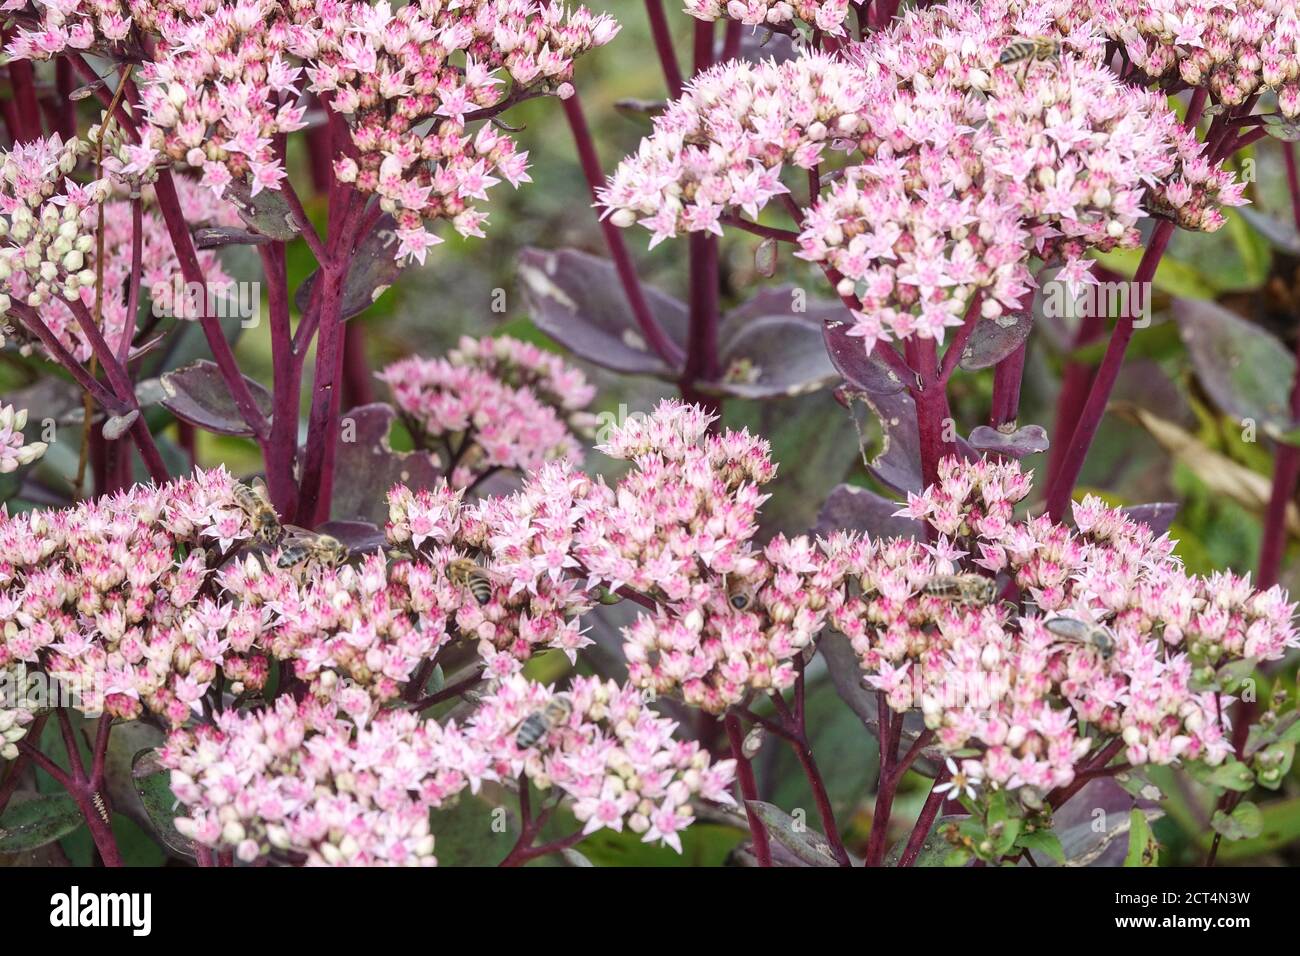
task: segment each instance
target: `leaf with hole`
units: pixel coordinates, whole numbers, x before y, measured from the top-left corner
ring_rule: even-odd
[[[827,537],[837,531],[851,531],[869,534],[873,538],[887,537],[924,538],[925,525],[914,519],[896,515],[900,508],[898,503],[890,501],[868,489],[853,485],[841,484],[832,490],[819,512],[814,531],[818,536]]]
[[[1021,427],[1009,434],[985,425],[978,426],[971,431],[968,441],[971,447],[980,452],[994,453],[1016,458],[1020,458],[1045,452],[1051,447],[1046,431],[1042,426],[1032,424]]]
[[[1215,811],[1211,820],[1212,829],[1227,839],[1235,841],[1257,837],[1263,832],[1263,817],[1259,806],[1249,801],[1242,801],[1229,814],[1220,809]]]
[[[234,206],[240,218],[251,228],[261,235],[273,240],[286,242],[295,239],[300,231],[298,217],[282,190],[263,189],[254,194],[250,183],[241,179],[234,179],[227,185],[225,196]]]
[[[844,307],[838,303],[804,302],[801,290],[784,286],[762,290],[744,304],[723,317],[719,331],[719,359],[723,374],[721,380],[700,384],[704,390],[745,398],[759,398],[795,396],[828,387],[838,381],[840,376],[827,354],[822,331],[826,321],[846,315]]]
[[[341,297],[341,318],[347,320],[364,312],[394,284],[405,268],[404,263],[394,258],[397,247],[396,225],[391,216],[385,214],[358,242],[349,260],[348,272],[343,281]],[[295,304],[300,312],[306,313],[312,305],[313,290],[321,280],[322,272],[318,270],[309,275],[295,291]]]
[[[396,413],[389,404],[374,403],[349,410],[341,418],[345,436],[352,440],[340,440],[336,457],[334,494],[331,516],[334,521],[365,522],[377,526],[384,524],[388,516],[387,494],[394,485],[401,483],[415,490],[432,487],[443,478],[431,455],[424,451],[397,452],[389,445],[389,435]]]
[[[536,326],[575,354],[611,371],[674,378],[681,373],[680,365],[670,368],[648,345],[638,325],[613,262],[574,249],[548,250],[529,248],[520,253],[517,274],[525,300]],[[669,339],[681,347],[686,339],[689,320],[686,304],[647,285],[641,286],[651,313]]]
[[[196,854],[194,842],[179,833],[174,824],[176,817],[185,815],[184,810],[170,788],[170,772],[162,768],[157,759],[157,751],[151,747],[138,752],[132,760],[131,775],[138,797],[154,833],[168,849],[181,856],[193,859]]]

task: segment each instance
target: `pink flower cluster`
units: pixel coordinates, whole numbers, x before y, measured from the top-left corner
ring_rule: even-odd
[[[785,26],[797,19],[831,36],[843,36],[850,5],[848,0],[687,0],[685,12],[699,20],[710,22],[725,18],[751,26]]]
[[[625,585],[658,601],[654,613],[641,616],[624,634],[631,683],[657,694],[681,693],[687,703],[719,714],[754,688],[782,689],[794,683],[798,659],[824,625],[827,608],[838,594],[819,554],[806,538],[775,538],[761,553],[754,550],[758,508],[767,497],[758,490],[776,474],[767,443],[744,432],[708,433],[713,417],[697,407],[664,401],[650,416],[629,419],[600,449],[609,455],[634,461],[634,467],[612,492],[599,485],[574,541],[573,556],[590,577],[616,590]]]
[[[97,47],[121,44],[126,40],[137,17],[149,9],[149,5],[141,4],[142,9],[131,9],[131,5],[120,0],[64,0],[60,2],[36,0],[4,0],[0,10],[10,12],[33,7],[40,19],[38,30],[19,25],[5,48],[6,54],[15,59],[43,60],[66,50],[87,51]]]
[[[834,574],[821,551],[804,536],[791,540],[779,535],[768,544],[747,576],[708,576],[703,582],[711,587],[699,601],[679,602],[650,615],[642,615],[623,634],[630,682],[657,695],[679,694],[686,703],[716,715],[743,701],[751,691],[781,691],[795,684],[800,664],[812,656],[814,640],[827,623],[828,614],[842,597]]]
[[[473,207],[502,176],[514,185],[527,181],[526,158],[509,136],[488,124],[468,133],[467,124],[490,117],[518,100],[547,93],[569,96],[574,58],[613,39],[620,27],[610,16],[531,0],[479,0],[455,4],[426,0],[394,8],[387,0],[213,0],[205,3],[92,0],[52,3],[39,0],[40,29],[19,31],[6,50],[14,58],[42,59],[64,51],[104,46],[123,49],[133,26],[149,45],[136,77],[146,125],[131,165],[144,168],[161,156],[202,170],[202,182],[220,196],[235,179],[246,183],[252,196],[278,185],[287,176],[276,140],[306,126],[306,91],[320,94],[330,110],[349,118],[350,142],[338,145],[337,177],[378,198],[382,209],[397,217],[398,256],[423,260],[428,248],[441,240],[425,228],[425,220],[448,219],[462,235],[480,235],[486,215]]]
[[[395,404],[415,433],[418,444],[433,451],[455,488],[466,488],[500,468],[529,472],[552,460],[582,461],[582,451],[576,436],[589,434],[596,419],[585,411],[596,392],[579,370],[535,346],[507,336],[476,340],[465,336],[445,358],[431,359],[413,356],[388,365],[377,377],[391,387]]]
[[[1076,762],[1092,748],[1092,733],[1122,736],[1129,762],[1167,764],[1179,758],[1219,764],[1232,750],[1214,670],[1233,659],[1275,660],[1297,641],[1291,618],[1295,610],[1278,587],[1256,594],[1245,580],[1224,574],[1205,579],[1185,574],[1173,552],[1173,543],[1091,497],[1075,505],[1075,531],[1042,517],[1016,521],[1011,510],[1029,491],[1030,478],[1017,463],[942,461],[939,484],[910,497],[902,515],[925,521],[941,536],[932,544],[837,535],[829,544],[831,559],[850,586],[848,598],[830,614],[834,625],[851,640],[868,678],[897,712],[918,706],[942,749],[953,753],[975,747],[980,756],[970,765],[983,782],[1001,788],[1032,787],[1041,794],[1073,780]],[[1012,600],[990,600],[960,586],[971,581]]]
[[[252,555],[232,562],[216,574],[225,593],[235,600],[235,613],[260,632],[259,642],[274,658],[291,664],[293,674],[321,699],[335,699],[343,712],[363,726],[379,705],[395,699],[424,659],[432,659],[454,636],[448,620],[460,603],[461,593],[434,564],[401,560],[389,563],[380,552],[364,556],[358,563],[334,568],[309,563],[296,576],[268,569]]]
[[[1046,14],[1013,15],[1006,1],[979,5],[958,1],[905,15],[837,60],[814,52],[782,65],[729,63],[706,73],[656,123],[655,132],[616,171],[599,197],[618,226],[642,221],[658,241],[684,230],[720,233],[722,216],[740,209],[753,218],[772,198],[788,192],[779,177],[786,162],[805,169],[825,162],[827,145],[847,153],[848,169],[800,215],[800,255],[842,275],[837,292],[860,299],[853,333],[873,343],[915,335],[942,340],[946,326],[958,325],[977,294],[982,315],[992,319],[1016,307],[1032,281],[1027,266],[1031,257],[1062,262],[1065,282],[1090,281],[1085,252],[1137,245],[1139,219],[1150,212],[1174,218],[1184,227],[1213,230],[1224,222],[1218,206],[1241,204],[1241,184],[1202,156],[1202,147],[1156,94],[1120,85],[1104,61],[1102,43],[1086,36],[1071,39],[1053,60],[1000,64],[999,57],[1013,39],[1041,30]]]
[[[0,517],[0,667],[18,663],[42,669],[77,694],[79,709],[131,719],[147,710],[177,725],[199,711],[218,673],[250,690],[258,690],[265,681],[269,662],[254,647],[261,625],[213,595],[207,585],[212,567],[220,558],[204,549],[211,539],[226,534],[221,525],[238,520],[230,476],[220,469],[158,488],[143,486],[64,510]]]
[[[701,601],[717,586],[711,580],[730,573],[744,578],[758,567],[750,542],[757,529],[757,510],[767,496],[758,489],[776,476],[767,442],[742,431],[711,434],[708,427],[717,419],[698,406],[665,400],[648,416],[632,416],[597,449],[611,457],[633,461],[634,467],[612,491],[601,486],[600,499],[589,511],[574,554],[591,576],[615,589],[624,585],[668,602]]]
[[[160,753],[160,763],[171,771],[171,789],[190,812],[174,821],[179,833],[211,849],[231,852],[247,864],[266,856],[277,861],[314,866],[436,866],[428,812],[451,801],[468,785],[477,791],[479,778],[459,765],[471,754],[455,725],[423,721],[410,711],[388,710],[362,728],[336,716],[329,706],[284,696],[269,708],[244,712],[230,709],[216,715],[214,724],[174,731]]]
[[[89,148],[83,140],[64,141],[56,134],[47,139],[18,144],[0,157],[0,287],[5,295],[0,301],[0,314],[7,313],[14,298],[35,309],[44,306],[53,298],[80,299],[83,290],[94,290],[95,274],[88,264],[95,243],[91,224],[95,207],[107,197],[110,185],[104,179],[81,185],[65,177],[74,170]]]
[[[361,727],[339,716],[330,700],[280,698],[272,707],[246,712],[228,710],[216,715],[213,724],[174,731],[159,754],[162,765],[171,770],[171,789],[190,812],[174,821],[181,835],[250,863],[264,858],[283,863],[332,866],[435,865],[435,835],[429,829],[429,809],[445,806],[467,788],[476,793],[483,781],[512,780],[523,774],[538,790],[555,790],[571,799],[585,832],[627,829],[681,852],[680,833],[694,821],[693,798],[729,804],[734,760],[714,762],[698,743],[674,740],[675,723],[649,710],[636,689],[580,676],[563,695],[515,674],[482,698],[467,726],[421,719],[412,711],[387,708]],[[562,696],[564,717],[550,722],[536,743],[520,749],[519,728]]]
[[[328,96],[329,108],[350,117],[355,154],[336,160],[337,177],[378,198],[382,208],[397,219],[398,259],[409,255],[423,262],[427,249],[441,240],[425,229],[424,220],[448,219],[463,236],[480,236],[486,215],[473,206],[501,176],[515,186],[527,180],[526,158],[510,137],[487,123],[471,136],[465,126],[526,96],[547,93],[570,96],[573,61],[578,56],[613,39],[620,27],[612,18],[578,7],[570,12],[561,4],[543,4],[533,0],[482,0],[451,4],[436,0],[422,0],[392,9],[388,3],[328,2],[315,9],[319,20],[307,57],[311,90]]]
[[[139,68],[140,96],[148,126],[145,144],[164,156],[202,170],[202,182],[220,196],[233,180],[247,180],[253,197],[263,189],[277,189],[286,175],[275,145],[276,138],[305,127],[306,102],[301,101],[300,68],[293,60],[309,44],[309,31],[295,22],[298,15],[309,15],[312,5],[304,0],[224,0],[195,17],[163,15],[153,25],[159,35],[155,56]]]
[[[480,639],[480,653],[489,664],[489,673],[499,676],[515,672],[537,647],[560,649],[574,662],[577,650],[593,642],[582,633],[580,617],[595,604],[590,584],[575,573],[579,566],[573,555],[575,538],[595,503],[592,481],[565,462],[553,462],[528,477],[520,491],[505,498],[487,498],[462,515],[462,540],[470,549],[489,557],[488,583],[491,589],[488,601],[465,601],[456,619],[460,634]]]
[[[643,139],[636,155],[623,160],[598,195],[607,215],[622,228],[639,222],[652,232],[651,247],[683,231],[721,233],[720,216],[736,208],[753,217],[774,198],[790,192],[780,179],[785,163],[808,170],[826,161],[828,147],[844,148],[867,131],[866,106],[875,86],[853,63],[812,51],[785,63],[731,61],[696,75],[682,95],[655,119],[653,135]]]
[[[1217,102],[1229,107],[1243,105],[1250,97],[1270,91],[1276,94],[1278,109],[1289,118],[1300,116],[1300,12],[1291,0],[1150,0],[1090,0],[1082,3],[1057,1],[1046,5],[1062,31],[1095,29],[1121,44],[1131,63],[1150,79],[1165,82],[1176,79],[1190,86],[1208,88]]]
[[[93,308],[96,295],[95,254],[99,204],[104,207],[104,293],[99,328],[106,341],[115,348],[127,324],[127,287],[132,268],[133,213],[131,201],[114,198],[109,178],[81,186],[68,177],[94,149],[81,139],[63,143],[57,135],[18,146],[4,156],[0,174],[0,238],[0,314],[8,311],[14,300],[38,309],[41,320],[76,360],[87,361],[93,351],[82,324]],[[176,306],[174,280],[180,268],[163,221],[152,205],[152,191],[144,188],[146,206],[141,225],[141,286],[150,292],[154,307],[168,313]],[[187,221],[193,224],[234,225],[239,219],[230,204],[213,198],[186,177],[176,177],[176,186]],[[218,290],[230,281],[214,252],[204,251],[198,255],[211,289]]]
[[[493,771],[503,780],[524,774],[540,791],[555,789],[573,799],[573,811],[588,834],[605,828],[621,832],[625,826],[648,842],[656,841],[682,852],[680,833],[695,820],[691,800],[697,798],[728,805],[735,803],[729,792],[735,769],[735,760],[713,761],[697,741],[678,741],[672,737],[677,724],[653,711],[635,687],[578,676],[564,695],[517,675],[501,682],[494,692],[484,696],[464,733],[475,748],[489,757]],[[536,745],[520,750],[517,730],[530,715],[542,713],[557,696],[564,696],[566,717],[551,724]]]

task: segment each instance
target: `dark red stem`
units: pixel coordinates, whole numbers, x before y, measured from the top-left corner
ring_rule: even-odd
[[[198,319],[216,364],[244,421],[260,442],[264,442],[269,432],[269,425],[257,405],[240,370],[229,343],[217,318],[208,314],[207,298],[205,293],[203,315]],[[185,282],[207,290],[206,280],[169,170],[163,168],[154,187],[160,212],[164,219],[178,259]]]
[[[946,769],[936,777],[899,860],[899,867],[909,867],[913,866],[936,819],[947,796],[947,792],[940,792],[936,789],[947,780],[948,775]]]
[[[1294,445],[1280,442],[1276,445],[1273,479],[1269,503],[1264,523],[1257,579],[1257,587],[1268,588],[1277,582],[1287,541],[1286,510],[1293,499],[1300,472],[1300,449]],[[1300,230],[1300,182],[1294,148],[1291,143],[1282,143],[1287,179],[1291,197],[1293,216],[1296,226]],[[1296,344],[1297,354],[1297,373],[1292,385],[1290,400],[1290,410],[1292,421],[1300,417],[1300,332]]]
[[[676,99],[681,96],[683,84],[681,72],[673,45],[672,38],[665,13],[662,0],[645,0],[646,9],[654,45],[664,73],[670,99]]]
[[[1121,367],[1125,351],[1134,331],[1133,316],[1122,316],[1118,320],[1111,336],[1105,356],[1098,370],[1076,426],[1066,445],[1059,472],[1047,496],[1047,512],[1053,520],[1060,521],[1064,515],[1088,452],[1099,426]],[[1156,225],[1134,277],[1135,283],[1144,284],[1151,282],[1175,228],[1174,223],[1162,219]]]
[[[294,477],[294,467],[297,457],[299,407],[301,392],[301,364],[296,360],[292,335],[284,242],[276,242],[258,246],[268,291],[269,322],[273,369],[272,414],[269,439],[265,447],[267,487],[276,511],[285,518],[297,514],[298,485]]]
[[[619,228],[606,217],[599,220],[604,239],[635,320],[649,347],[672,369],[680,368],[683,356],[682,351],[668,336],[652,312],[641,285],[640,280]],[[596,196],[596,190],[604,181],[604,176],[590,131],[587,125],[577,92],[562,102],[575,141],[579,160],[594,200]]]
[[[754,853],[760,867],[771,867],[771,854],[768,834],[762,822],[751,808],[748,802],[758,800],[758,792],[751,762],[744,756],[743,745],[743,734],[739,718],[736,714],[728,712],[724,719],[724,725],[730,745],[732,755],[737,762],[737,779],[752,838]]]

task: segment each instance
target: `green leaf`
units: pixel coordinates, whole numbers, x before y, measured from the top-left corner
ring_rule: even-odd
[[[1146,815],[1140,808],[1133,808],[1130,814],[1129,837],[1129,849],[1123,865],[1127,867],[1146,867],[1155,866],[1158,859],[1159,845],[1154,836]]]
[[[1216,809],[1211,820],[1211,827],[1227,839],[1235,841],[1259,836],[1263,830],[1263,817],[1259,807],[1250,801],[1243,801],[1229,814]]]
[[[1253,674],[1257,665],[1256,659],[1248,658],[1226,663],[1219,668],[1216,674],[1217,683],[1223,690],[1230,693],[1238,689],[1241,683]]]
[[[1211,768],[1198,763],[1188,763],[1187,768],[1189,773],[1200,782],[1209,786],[1241,792],[1249,790],[1254,784],[1255,778],[1249,767],[1234,758],[1230,758],[1222,764]]]
[[[1018,837],[1017,845],[1029,851],[1045,855],[1059,864],[1064,864],[1066,860],[1065,852],[1060,840],[1055,833],[1047,829],[1040,829],[1032,832],[1021,833]]]
[[[509,854],[519,835],[517,819],[503,807],[492,804],[484,795],[474,796],[464,792],[454,805],[431,811],[430,827],[435,839],[434,851],[440,866],[496,866]]]
[[[1257,766],[1256,775],[1257,782],[1267,789],[1276,791],[1280,788],[1293,764],[1297,745],[1290,742],[1279,742],[1272,745],[1258,755],[1257,765],[1269,760],[1269,766]]]
[[[942,834],[945,827],[962,819],[954,816],[943,816],[935,820],[924,840],[912,865],[919,868],[928,867],[939,867],[951,865],[963,865],[970,857],[965,849],[953,847]],[[886,866],[898,866],[908,841],[904,839],[896,841],[885,859]],[[955,864],[948,861],[955,856],[960,856],[960,860]]]
[[[1007,855],[1015,845],[1023,822],[1020,818],[1012,817],[1001,822],[1001,832],[994,844],[995,852],[998,857]]]
[[[9,854],[30,851],[54,842],[76,831],[85,821],[75,801],[68,794],[37,795],[20,802],[15,798],[0,819],[0,853]]]
[[[1264,131],[1270,136],[1287,143],[1292,143],[1300,141],[1300,123],[1294,122],[1279,114],[1264,114]]]
[[[1256,836],[1222,844],[1217,858],[1223,862],[1258,861],[1260,857],[1293,844],[1300,839],[1300,796],[1265,804],[1261,809],[1261,830]],[[1202,849],[1208,848],[1212,840],[1212,834],[1202,831],[1201,836]]]
[[[1275,743],[1300,743],[1300,710],[1292,710],[1266,724],[1262,723],[1251,726],[1243,754],[1247,759],[1263,749]]]
[[[1215,303],[1209,302],[1179,301],[1175,305],[1175,314],[1199,381],[1219,409],[1239,420],[1249,419],[1265,427],[1269,423],[1284,431],[1292,426],[1289,398],[1296,371],[1295,359],[1279,340],[1269,332]]]
[[[132,760],[131,774],[136,790],[155,836],[168,848],[184,857],[194,858],[196,854],[194,843],[179,833],[174,824],[175,817],[184,812],[170,787],[170,773],[157,765],[156,749],[148,748],[136,753]]]

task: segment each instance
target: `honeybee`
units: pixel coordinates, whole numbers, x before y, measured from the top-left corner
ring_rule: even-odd
[[[927,580],[923,586],[924,593],[932,597],[954,601],[961,604],[982,605],[989,605],[995,600],[997,592],[995,580],[973,573],[949,575],[936,575]]]
[[[516,746],[521,750],[533,747],[553,730],[568,720],[573,711],[573,700],[566,694],[561,693],[554,696],[540,709],[528,715],[520,724],[516,736]]]
[[[1065,640],[1089,645],[1095,648],[1103,659],[1109,659],[1114,652],[1115,644],[1113,633],[1104,625],[1093,624],[1067,617],[1055,617],[1044,622],[1044,626],[1048,631]]]
[[[727,604],[736,611],[745,611],[753,607],[756,596],[756,589],[751,585],[741,580],[728,582],[724,579],[724,584],[727,595]]]
[[[487,605],[491,600],[495,582],[492,575],[475,561],[469,558],[460,557],[450,560],[447,566],[447,576],[453,584],[466,588],[480,605]]]
[[[998,63],[1005,66],[1026,61],[1058,60],[1060,55],[1060,44],[1058,39],[1046,36],[1014,39],[999,55]]]
[[[288,535],[276,563],[279,568],[286,569],[310,560],[329,567],[335,567],[345,562],[350,554],[350,549],[338,539],[326,534],[321,534],[290,526]]]
[[[255,478],[250,486],[241,482],[236,482],[233,489],[233,497],[238,505],[250,519],[253,526],[254,538],[259,544],[272,545],[278,542],[284,533],[276,512],[270,501],[265,483],[259,478]]]

